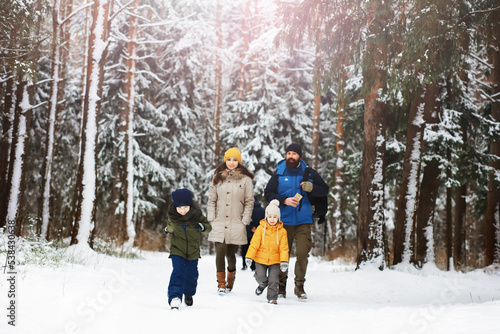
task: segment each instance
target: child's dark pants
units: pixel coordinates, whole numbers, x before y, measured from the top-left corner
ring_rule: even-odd
[[[168,288],[168,299],[169,303],[175,297],[182,299],[182,295],[193,296],[196,292],[198,276],[199,276],[198,267],[198,259],[192,260],[188,260],[179,256],[172,255],[171,257],[173,269]]]

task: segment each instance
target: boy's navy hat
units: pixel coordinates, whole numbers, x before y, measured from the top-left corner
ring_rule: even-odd
[[[178,189],[172,192],[172,197],[173,205],[176,207],[187,206],[191,206],[193,202],[191,193],[188,189],[182,188],[183,189]]]
[[[302,157],[302,149],[300,145],[296,143],[292,143],[286,148],[286,152],[292,151],[296,153],[301,157]]]

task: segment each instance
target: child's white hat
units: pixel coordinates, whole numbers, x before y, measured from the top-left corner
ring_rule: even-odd
[[[266,218],[271,214],[275,214],[276,216],[277,214],[278,220],[280,220],[280,216],[279,201],[275,199],[273,199],[266,208],[265,212],[266,214]]]

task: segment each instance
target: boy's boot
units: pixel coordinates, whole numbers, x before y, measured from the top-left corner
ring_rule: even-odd
[[[226,294],[226,282],[225,278],[226,274],[225,272],[217,272],[218,291],[219,295],[223,295]]]
[[[278,298],[286,298],[286,283],[279,282],[279,285]]]
[[[227,292],[231,292],[231,291],[233,288],[234,283],[235,279],[235,276],[236,270],[232,270],[234,271],[228,271],[227,276],[227,283],[226,288]]]
[[[305,291],[304,290],[303,283],[296,283],[295,286],[294,292],[296,296],[300,299],[307,299],[307,295]]]

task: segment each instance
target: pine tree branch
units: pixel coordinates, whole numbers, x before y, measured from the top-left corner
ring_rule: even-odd
[[[82,10],[87,8],[93,5],[94,3],[93,1],[88,3],[84,5],[83,5],[75,10],[71,13],[65,18],[60,22],[61,27],[63,25],[71,19],[71,18]]]
[[[479,10],[471,12],[468,13],[458,20],[458,23],[462,23],[466,19],[471,16],[478,14],[487,14],[492,13],[498,11],[500,11],[500,6],[497,7],[483,10]]]

